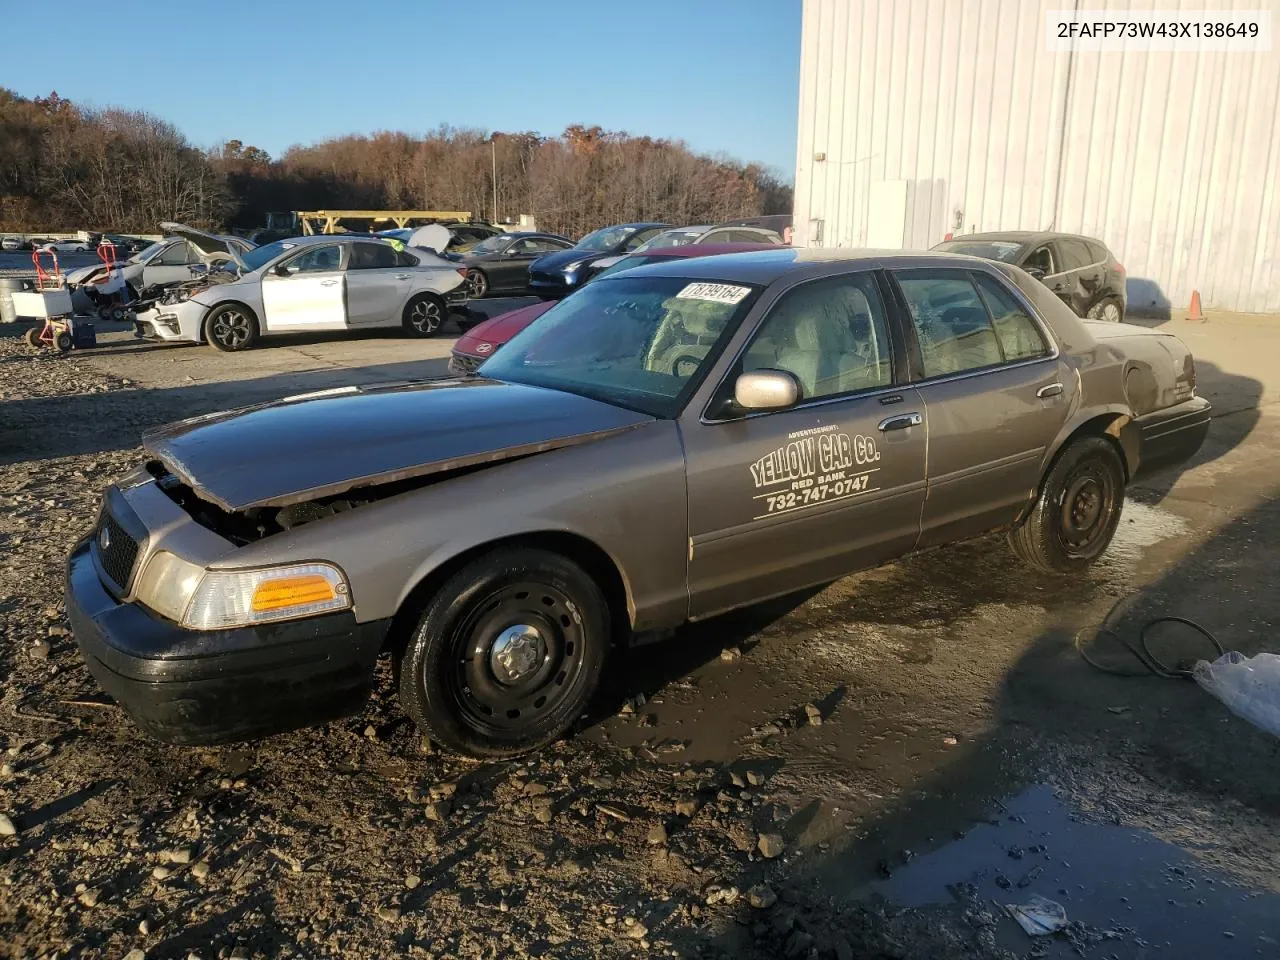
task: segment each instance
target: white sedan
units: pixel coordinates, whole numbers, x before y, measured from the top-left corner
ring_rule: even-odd
[[[62,239],[48,242],[42,245],[40,249],[44,251],[49,251],[59,253],[89,252],[91,249],[90,245],[85,241],[77,239]]]
[[[219,351],[239,351],[255,345],[261,337],[281,333],[402,327],[409,336],[432,336],[441,328],[451,307],[466,302],[465,270],[425,250],[406,249],[403,244],[373,236],[323,235],[281,240],[243,253],[229,248],[233,262],[165,291],[151,306],[136,313],[135,332],[139,337],[173,341],[206,342]],[[179,225],[165,224],[167,230],[207,246],[212,237]]]

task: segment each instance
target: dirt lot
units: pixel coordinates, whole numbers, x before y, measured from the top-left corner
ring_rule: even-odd
[[[1188,615],[1246,654],[1277,647],[1276,541],[1280,536],[1280,318],[1214,316],[1202,327],[1171,322],[1200,357],[1201,388],[1219,412],[1203,453],[1188,470],[1134,488],[1116,544],[1090,577],[1074,582],[1027,573],[997,540],[917,556],[815,591],[681,631],[672,641],[619,654],[595,713],[575,737],[523,762],[472,765],[431,753],[396,709],[387,669],[380,693],[357,718],[232,749],[183,749],[146,741],[94,687],[68,634],[61,603],[61,559],[88,524],[100,486],[136,461],[138,432],[154,423],[323,386],[441,374],[449,340],[289,341],[232,359],[201,348],[149,347],[112,334],[101,349],[67,358],[36,356],[10,338],[0,341],[0,725],[0,808],[16,834],[0,837],[0,956],[311,957],[1007,957],[1251,957],[1280,955],[1280,780],[1277,740],[1248,726],[1189,682],[1107,676],[1082,663],[1072,641],[1124,664],[1090,629],[1103,621],[1130,637],[1152,615]],[[1057,938],[1028,938],[997,905],[1026,902],[1035,893],[1062,903],[1073,925]],[[1199,651],[1171,638],[1161,650],[1173,660]]]

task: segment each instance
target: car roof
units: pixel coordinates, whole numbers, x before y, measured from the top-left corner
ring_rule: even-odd
[[[543,238],[561,240],[568,242],[568,238],[553,233],[536,231],[520,231],[499,234],[508,238]]]
[[[656,248],[628,255],[644,258],[663,259],[680,259],[701,258],[715,255],[777,249],[779,245],[770,243],[734,242],[721,242],[719,243],[693,244]]]
[[[770,245],[766,249],[698,257],[698,266],[691,268],[681,258],[636,267],[625,272],[628,277],[640,275],[685,277],[692,271],[701,279],[768,285],[788,274],[803,272],[815,276],[838,273],[855,268],[953,266],[968,264],[989,267],[991,262],[980,258],[957,254],[914,251],[829,248],[804,248]]]
[[[971,241],[982,242],[1000,241],[1015,242],[1025,245],[1044,242],[1055,239],[1073,239],[1101,243],[1097,238],[1077,234],[1047,231],[1018,231],[994,231],[953,236],[950,241],[942,242],[967,242]]]

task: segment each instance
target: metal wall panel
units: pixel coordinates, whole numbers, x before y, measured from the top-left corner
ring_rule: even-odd
[[[907,182],[903,247],[924,248],[940,241],[949,230],[1054,229],[1100,237],[1117,255],[1129,273],[1132,307],[1183,307],[1198,288],[1206,306],[1246,311],[1280,311],[1280,51],[1225,53],[1049,52],[1044,41],[1044,11],[1073,7],[1069,0],[804,0],[795,203],[796,243],[857,247],[886,234],[868,221]],[[1272,9],[1273,29],[1280,33],[1280,0],[1087,1],[1087,9]]]

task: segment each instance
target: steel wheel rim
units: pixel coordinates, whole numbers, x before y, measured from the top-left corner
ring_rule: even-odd
[[[410,321],[415,329],[423,333],[433,333],[439,327],[441,320],[439,306],[432,300],[422,300],[415,303],[411,309]]]
[[[212,327],[212,334],[219,343],[229,347],[236,347],[244,345],[250,339],[250,327],[248,317],[240,311],[227,311],[217,316],[214,320]]]
[[[563,590],[546,583],[520,581],[496,587],[473,602],[450,630],[444,685],[460,718],[468,726],[487,735],[508,736],[523,732],[530,724],[555,713],[576,688],[584,670],[585,636],[581,618],[573,601]]]
[[[470,290],[470,295],[474,298],[482,298],[487,291],[487,282],[484,274],[476,270],[471,270],[467,276],[467,280]]]
[[[1058,536],[1063,547],[1070,556],[1077,557],[1089,556],[1094,553],[1109,527],[1116,500],[1115,484],[1109,472],[1102,463],[1089,463],[1082,466],[1069,477],[1060,502]]]

